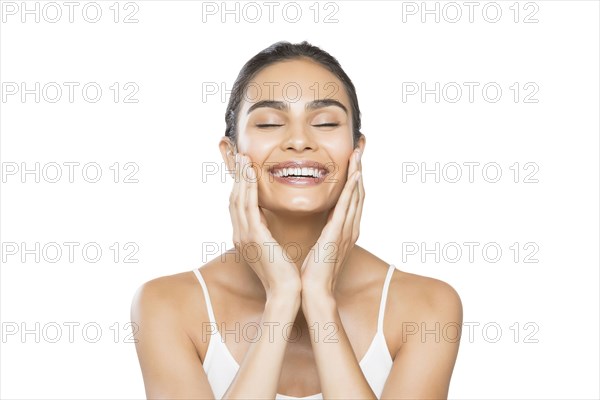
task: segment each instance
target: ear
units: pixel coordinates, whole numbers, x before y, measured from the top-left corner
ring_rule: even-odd
[[[366,146],[366,139],[365,135],[361,133],[361,134],[357,142],[357,148],[360,148],[361,154],[363,154]]]
[[[235,155],[237,152],[234,146],[229,137],[223,136],[219,143],[219,148],[222,155],[223,160],[229,173],[232,174],[235,169]]]

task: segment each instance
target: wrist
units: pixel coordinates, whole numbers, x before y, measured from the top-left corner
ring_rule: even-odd
[[[301,289],[302,299],[323,299],[325,300],[334,298],[333,292],[327,285],[323,285],[309,284],[303,283]]]
[[[314,289],[304,288],[303,287],[301,295],[301,306],[305,314],[306,314],[312,309],[336,308],[336,300],[332,292],[322,289],[318,290]]]
[[[301,291],[293,289],[288,289],[284,290],[271,290],[267,292],[266,301],[265,307],[274,307],[280,309],[288,309],[297,311],[301,304]]]

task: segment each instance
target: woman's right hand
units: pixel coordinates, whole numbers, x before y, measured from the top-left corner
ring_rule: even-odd
[[[285,259],[283,248],[273,237],[267,226],[267,222],[263,211],[258,205],[258,182],[256,173],[248,156],[237,153],[235,157],[235,179],[229,202],[229,209],[233,227],[233,241],[236,249],[255,272],[264,286],[268,299],[272,296],[299,296],[301,291],[301,281],[299,271],[295,264]]]

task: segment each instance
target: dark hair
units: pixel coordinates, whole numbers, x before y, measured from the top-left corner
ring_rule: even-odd
[[[353,133],[353,145],[356,146],[361,134],[361,117],[355,87],[336,59],[325,51],[304,41],[296,45],[286,41],[280,41],[263,50],[250,59],[242,68],[232,88],[231,95],[225,114],[226,127],[225,135],[231,139],[237,148],[237,119],[241,104],[244,97],[244,92],[251,81],[262,69],[277,62],[294,59],[308,58],[323,66],[336,76],[342,83],[350,100],[351,106]]]

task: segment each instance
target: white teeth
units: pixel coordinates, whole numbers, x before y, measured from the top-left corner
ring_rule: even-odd
[[[283,168],[277,170],[272,174],[278,177],[286,177],[290,175],[301,176],[313,177],[318,178],[322,177],[324,175],[324,171],[315,168],[309,167],[301,167],[303,168],[297,167],[299,168]]]

